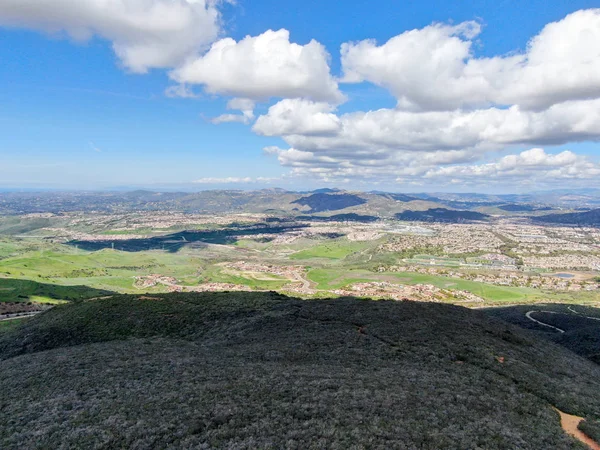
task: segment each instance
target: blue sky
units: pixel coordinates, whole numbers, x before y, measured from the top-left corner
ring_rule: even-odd
[[[506,144],[495,142],[457,143],[448,149],[446,142],[433,143],[424,150],[415,143],[385,144],[365,139],[364,148],[345,150],[343,139],[328,129],[323,142],[315,140],[320,131],[279,132],[269,108],[288,96],[275,88],[269,98],[255,98],[251,122],[214,124],[210,120],[228,112],[226,105],[235,96],[221,86],[212,94],[209,83],[185,82],[198,98],[167,97],[165,89],[178,84],[171,74],[184,63],[174,62],[141,73],[113,52],[113,43],[121,37],[111,28],[103,32],[107,18],[97,19],[89,12],[91,34],[84,39],[74,39],[68,16],[48,26],[29,14],[44,14],[45,0],[23,0],[33,6],[25,13],[8,4],[0,7],[0,187],[101,188],[119,186],[217,188],[278,186],[296,188],[335,185],[359,189],[382,188],[399,191],[430,190],[490,190],[513,191],[532,189],[530,176],[519,168],[506,173],[501,159],[513,154],[524,168],[535,160],[548,169],[535,168],[537,186],[590,184],[596,175],[599,136],[586,131],[578,134],[580,123],[565,123],[565,133],[556,139],[549,130],[531,138],[522,136]],[[474,20],[482,26],[476,36],[460,37],[471,45],[469,59],[481,59],[528,52],[528,42],[550,23],[563,21],[569,14],[595,7],[593,1],[483,1],[461,2],[433,1],[351,1],[345,2],[301,1],[239,1],[234,4],[220,3],[215,7],[221,15],[216,36],[198,38],[198,49],[190,58],[203,58],[212,43],[227,36],[239,42],[246,36],[258,37],[268,30],[288,29],[290,42],[304,46],[314,39],[329,52],[330,79],[343,78],[340,45],[374,38],[379,46],[409,30],[422,30],[436,22],[452,26]],[[361,82],[341,83],[336,87],[346,100],[324,102],[311,84],[287,106],[302,115],[298,99],[319,103],[316,114],[336,121],[344,115],[381,110],[398,111],[403,91],[412,92],[410,84],[395,85],[406,71],[385,66],[365,68],[373,48],[356,53],[355,67]],[[518,101],[493,100],[485,106],[459,103],[453,106],[424,106],[412,97],[406,111],[419,116],[430,113],[492,108],[506,109],[515,104],[525,109]],[[573,96],[527,109],[535,114],[570,101],[591,102],[598,100],[597,79],[586,79]],[[417,165],[424,155],[450,151],[456,156],[424,167]],[[399,166],[383,174],[368,155],[371,150]],[[497,97],[514,99],[519,87],[509,86]],[[599,34],[595,11],[585,23]],[[494,163],[477,179],[473,167]],[[541,93],[551,99],[561,88],[554,85]],[[386,128],[392,140],[407,130],[404,125],[399,130]],[[266,125],[257,132],[252,123],[264,115]],[[488,170],[499,178],[493,186],[488,186]],[[531,148],[544,148],[544,153],[529,154],[518,156]],[[390,70],[390,76],[380,81],[376,72]],[[550,159],[568,149],[572,153],[559,159]],[[574,61],[594,70],[589,61]],[[423,59],[412,60],[417,71]],[[457,32],[441,37],[449,42]],[[438,82],[431,89],[445,89]],[[404,173],[406,165],[415,169]]]

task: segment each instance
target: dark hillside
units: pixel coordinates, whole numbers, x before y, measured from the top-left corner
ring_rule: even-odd
[[[487,220],[490,216],[478,212],[461,210],[451,210],[443,208],[436,208],[425,211],[405,211],[396,215],[397,220],[408,221],[437,222],[450,223],[457,223],[471,221],[480,221]]]
[[[0,394],[0,447],[4,449],[41,448],[133,448],[156,449],[262,448],[483,449],[584,449],[562,431],[554,406],[566,412],[586,417],[592,425],[600,418],[600,368],[562,348],[481,313],[454,306],[411,302],[376,302],[351,299],[303,301],[269,293],[226,293],[218,294],[174,294],[155,296],[119,296],[57,307],[0,336],[0,376],[4,382]]]
[[[578,354],[600,365],[600,309],[588,307],[567,305],[554,305],[516,306],[490,309],[485,311],[489,315],[503,320],[534,332],[543,338],[561,345]],[[530,311],[535,311],[530,315],[534,319],[551,326],[544,326],[526,317]],[[556,329],[564,331],[562,333]]]
[[[356,213],[350,213],[346,214],[338,214],[330,216],[297,216],[296,219],[299,220],[317,221],[330,222],[351,222],[368,223],[375,222],[379,220],[379,218],[375,216],[355,214]]]
[[[573,225],[588,226],[600,226],[600,209],[596,209],[591,211],[577,213],[559,214],[551,214],[532,218],[534,221],[548,223]]]
[[[339,194],[317,193],[307,197],[303,197],[291,203],[311,207],[309,212],[314,213],[339,210],[368,203],[367,201],[358,195],[348,194]]]

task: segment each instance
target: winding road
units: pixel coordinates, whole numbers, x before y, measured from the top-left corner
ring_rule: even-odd
[[[573,313],[571,314],[552,311],[542,310],[531,310],[524,315],[530,320],[542,326],[550,328],[560,333],[565,333],[565,331],[559,328],[536,319],[532,317],[532,314],[538,313],[555,314],[560,315],[575,316],[587,319],[600,321],[600,318],[597,317],[587,316],[573,309],[572,307],[568,306],[567,309]]]

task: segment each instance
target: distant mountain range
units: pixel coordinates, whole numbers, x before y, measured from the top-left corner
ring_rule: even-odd
[[[187,213],[212,214],[239,213],[265,213],[273,216],[290,218],[310,215],[316,220],[334,220],[365,221],[381,218],[404,220],[454,222],[487,220],[495,216],[517,215],[523,217],[530,216],[537,220],[555,223],[596,225],[600,223],[596,209],[600,209],[600,190],[542,192],[525,195],[493,195],[473,193],[454,193],[408,194],[380,192],[352,192],[335,189],[321,189],[309,192],[293,192],[280,189],[265,189],[254,191],[224,190],[212,190],[196,192],[157,192],[142,190],[119,192],[8,192],[0,193],[0,214],[55,213],[78,211],[89,212],[119,213],[137,211],[169,211]]]

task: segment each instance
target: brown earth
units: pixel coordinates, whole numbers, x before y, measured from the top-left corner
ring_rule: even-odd
[[[595,450],[600,450],[600,445],[584,433],[578,428],[579,424],[584,420],[584,418],[572,415],[567,414],[555,408],[554,409],[559,413],[561,422],[561,426],[566,433],[572,436],[581,442],[587,445],[590,449]]]

